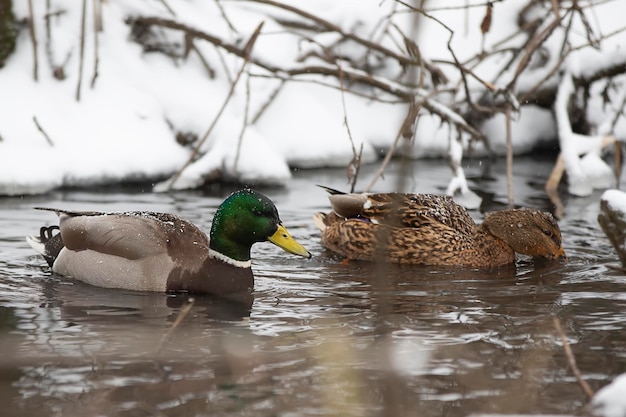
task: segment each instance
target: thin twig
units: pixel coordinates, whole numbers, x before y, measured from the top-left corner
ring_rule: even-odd
[[[169,181],[166,189],[171,190],[176,181],[177,181],[184,170],[194,161],[199,153],[201,148],[213,130],[233,95],[239,80],[250,60],[251,52],[263,26],[264,22],[261,22],[257,27],[246,44],[243,55],[244,61],[235,78],[231,84],[228,94],[216,116],[207,130],[201,139],[194,148],[187,161],[173,176]]]
[[[485,6],[490,3],[495,3],[505,1],[503,0],[488,0],[482,3],[468,4],[453,6],[447,6],[428,8],[430,9],[423,9],[428,12],[441,11],[447,11],[463,9],[478,8],[486,7]]]
[[[475,62],[474,67],[478,66],[482,62],[487,58],[495,56],[500,54],[509,56],[508,60],[499,69],[499,70],[492,79],[492,83],[496,84],[501,77],[510,73],[510,70],[513,64],[517,61],[520,51],[525,49],[534,37],[544,21],[551,15],[548,13],[542,18],[537,18],[532,21],[525,24],[517,31],[501,40],[501,41],[493,44],[492,48],[500,48],[502,44],[507,42],[519,35],[526,34],[526,40],[521,46],[514,48],[507,48],[496,50],[488,54],[478,54],[466,60],[467,63],[471,62]],[[485,92],[479,102],[484,101]]]
[[[561,152],[559,152],[554,166],[551,172],[545,185],[546,192],[556,191],[557,190],[565,170],[565,164],[564,159]]]
[[[37,40],[35,28],[34,15],[32,0],[28,0],[29,16],[29,29],[31,37],[31,41],[33,49],[33,79],[38,82],[38,55]]]
[[[180,309],[178,314],[174,322],[170,328],[164,333],[157,348],[156,353],[159,354],[162,350],[166,344],[173,333],[188,314],[191,310],[194,304],[195,300],[194,298],[189,298],[187,304]]]
[[[395,0],[398,2],[413,10],[420,12],[425,17],[434,21],[446,30],[449,34],[447,42],[447,48],[451,55],[460,73],[463,87],[465,92],[465,99],[470,106],[470,107],[479,112],[491,114],[495,111],[492,107],[483,107],[473,101],[472,96],[469,90],[469,86],[466,75],[466,71],[462,70],[463,66],[457,57],[452,44],[455,32],[451,28],[438,18],[422,10],[415,8],[401,0]],[[474,138],[482,139],[486,147],[489,149],[490,147],[489,143],[485,140],[483,135],[480,135]]]
[[[568,20],[566,25],[565,25],[563,38],[560,51],[559,50],[559,54],[562,58],[567,48],[571,49],[570,35],[572,28],[572,27],[574,20],[574,13],[570,13],[569,16]]]
[[[268,98],[259,109],[252,119],[250,123],[254,125],[261,117],[278,95],[278,94],[286,83],[286,80],[280,79],[280,83],[271,93]],[[250,78],[253,76],[249,74]]]
[[[596,49],[600,49],[600,40],[599,42],[600,37],[595,35],[593,29],[580,5],[576,1],[572,4],[572,8],[577,12],[580,17],[580,19],[584,26],[587,33],[587,39],[590,45]]]
[[[187,58],[188,50],[193,50],[197,55],[201,62],[205,68],[209,76],[212,80],[215,76],[215,72],[207,60],[201,52],[193,42],[193,38],[187,32],[185,35],[186,44],[186,49],[185,58]],[[166,0],[160,0],[162,4],[166,9],[172,16],[176,17],[177,15],[173,8],[168,4]]]
[[[610,129],[609,131],[614,132],[617,124],[620,119],[624,116],[624,109],[626,109],[626,94],[624,94],[620,103],[617,107],[618,110],[615,113],[611,122]]]
[[[86,20],[86,0],[83,0],[82,4],[81,25],[81,32],[79,52],[79,69],[77,86],[76,93],[76,101],[80,101],[80,93],[82,80],[84,53],[85,30]]]
[[[577,366],[576,361],[568,341],[567,340],[566,335],[561,326],[559,319],[556,317],[554,317],[554,325],[558,335],[560,337],[569,365],[581,388],[590,400],[593,397],[595,393],[588,384],[582,377],[581,373]]]
[[[619,190],[620,188],[620,180],[623,169],[623,160],[624,156],[623,147],[623,143],[616,141],[614,144],[614,162],[615,168],[614,168],[616,183],[615,188]]]
[[[407,115],[397,134],[382,163],[367,187],[365,188],[364,192],[368,192],[371,190],[378,178],[382,177],[385,170],[390,161],[401,138],[405,137],[405,134],[410,131],[419,113],[421,106],[414,102],[410,103]]]
[[[46,0],[46,15],[44,16],[45,22],[45,30],[46,36],[45,45],[46,55],[48,59],[48,63],[54,74],[55,72],[55,66],[53,62],[52,43],[52,38],[51,40],[52,35],[50,22],[51,18],[50,7],[50,0]]]
[[[218,8],[223,19],[227,24],[231,31],[238,34],[239,33],[232,23],[230,19],[228,17],[222,5],[220,0],[215,0],[216,5]]]
[[[383,44],[385,39],[389,39],[399,48],[398,44],[395,42],[395,38],[391,36],[389,28],[396,25],[393,22],[392,17],[396,14],[398,5],[395,2],[392,6],[392,10],[386,15],[381,16],[375,24],[373,24],[368,37],[373,42],[377,44]],[[365,64],[366,65],[372,55],[372,50],[367,48],[360,58],[355,61]]]
[[[51,147],[54,147],[54,144],[50,138],[47,134],[43,129],[39,123],[36,117],[37,116],[33,116],[33,120],[35,124],[38,129],[43,135],[48,143]]]
[[[339,91],[340,89],[337,84],[323,81],[317,78],[290,78],[283,73],[270,74],[264,73],[252,73],[251,71],[250,76],[253,77],[262,78],[282,81],[284,83],[288,82],[295,83],[303,83],[312,84]],[[397,96],[386,97],[388,96],[381,96],[374,93],[366,93],[364,89],[357,90],[345,89],[355,96],[363,98],[370,101],[375,101],[386,104],[402,104],[406,103],[406,100]],[[454,93],[453,89],[450,88],[446,89],[437,90],[437,93]]]
[[[554,14],[555,18],[559,19],[559,7],[558,0],[551,0],[550,2],[552,7],[552,11]]]
[[[563,52],[551,70],[546,73],[544,77],[540,79],[533,87],[519,96],[519,101],[523,103],[536,101],[533,98],[537,93],[542,86],[550,79],[562,68],[562,64],[572,51],[571,48]]]
[[[236,152],[233,167],[233,171],[236,175],[238,171],[238,164],[240,156],[241,150],[242,145],[245,132],[248,126],[249,115],[250,99],[250,77],[246,77],[246,97],[244,109],[243,120],[242,127],[238,139]]]
[[[408,57],[397,53],[384,47],[384,46],[362,38],[351,32],[346,32],[339,26],[317,16],[291,5],[272,0],[250,0],[254,2],[268,5],[289,11],[314,22],[330,31],[339,33],[346,39],[353,41],[367,48],[381,53],[396,60],[402,65],[414,65],[416,63],[412,57]]]
[[[538,33],[535,37],[531,39],[527,46],[521,53],[521,58],[512,79],[507,86],[507,90],[513,91],[519,77],[524,71],[530,62],[530,60],[535,51],[542,45],[560,24],[563,18],[559,16],[560,17],[554,19],[545,29]],[[569,13],[569,9],[566,13]]]
[[[405,49],[407,50],[408,54],[415,58],[418,64],[419,68],[419,78],[417,84],[421,89],[424,85],[426,73],[426,61],[422,55],[418,45],[411,38],[405,35],[402,31],[397,25],[393,24],[393,26],[403,39]],[[411,81],[413,81],[415,77],[415,73],[410,73]],[[431,69],[431,73],[433,72]]]
[[[191,40],[192,44],[191,43],[191,48],[196,54],[200,60],[206,71],[210,79],[214,79],[215,77],[215,71],[208,61],[204,56],[198,47],[193,42],[193,40]]]
[[[228,83],[232,83],[232,77],[230,73],[229,65],[227,64],[226,59],[223,52],[220,48],[215,48],[215,51],[218,57],[223,69],[223,72],[225,76]]]
[[[176,14],[174,10],[170,7],[166,0],[159,0],[166,9],[172,16],[176,16]]]
[[[45,32],[46,36],[45,41],[45,49],[47,60],[53,76],[58,80],[63,80],[66,78],[64,69],[67,64],[70,55],[69,52],[64,62],[60,65],[56,65],[52,48],[52,40],[51,19],[62,15],[67,11],[63,10],[58,10],[54,12],[51,12],[50,7],[50,0],[46,0],[46,12],[44,16],[45,24]]]
[[[523,34],[527,33],[531,35],[539,28],[543,19],[539,17],[535,18],[535,19],[525,22],[516,30],[508,34],[498,41],[492,44],[492,48],[495,52],[505,44],[515,38]],[[482,56],[478,54],[468,59],[467,62],[471,62],[477,60]],[[527,36],[526,42],[528,42],[532,36]],[[521,45],[520,49],[522,49],[526,45]],[[508,69],[508,64],[504,66]],[[513,56],[512,58],[514,59],[517,57]]]
[[[508,204],[509,208],[514,208],[513,174],[513,155],[512,132],[512,106],[508,104],[505,111],[506,121],[506,135],[507,153],[506,162],[507,184],[507,188]]]
[[[340,94],[343,112],[344,125],[346,128],[349,140],[352,148],[353,158],[349,164],[346,172],[350,186],[350,192],[353,193],[358,179],[358,173],[360,169],[360,153],[357,153],[356,148],[349,124],[347,113],[347,109],[345,101],[345,94],[343,78],[343,72],[341,66],[341,61],[337,60],[337,64],[339,71]],[[361,145],[361,153],[362,151],[362,143]]]
[[[43,16],[44,20],[47,19],[54,17],[59,17],[67,13],[67,11],[65,10],[57,10],[53,12],[51,11],[49,11],[49,7],[47,4],[47,11],[45,15]]]
[[[365,143],[361,142],[358,154],[355,153],[352,161],[350,162],[347,173],[349,178],[351,178],[350,191],[352,194],[355,190],[356,182],[358,178],[361,166],[363,149],[364,144]]]
[[[465,0],[464,9],[464,18],[463,22],[464,22],[463,26],[464,30],[464,37],[467,37],[469,34],[469,17],[470,11],[469,6],[470,8],[469,0]],[[434,10],[430,10],[431,12]]]
[[[99,66],[99,32],[103,31],[102,11],[101,6],[101,0],[93,0],[93,12],[94,24],[93,22],[94,30],[94,66],[93,73],[91,81],[90,86],[93,90],[96,80],[99,74],[98,72]]]

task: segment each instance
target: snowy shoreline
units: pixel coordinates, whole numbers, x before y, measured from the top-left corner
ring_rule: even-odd
[[[33,81],[33,38],[25,26],[20,29],[15,50],[0,71],[0,138],[0,195],[39,194],[59,187],[114,183],[137,179],[165,178],[177,172],[194,155],[191,147],[176,143],[176,134],[207,137],[198,155],[174,182],[162,183],[156,190],[200,187],[207,177],[246,183],[283,185],[291,178],[290,169],[347,166],[354,156],[350,136],[357,150],[362,144],[364,164],[377,161],[376,149],[389,149],[406,114],[408,104],[382,96],[374,102],[359,85],[343,95],[334,79],[315,74],[283,79],[205,42],[195,41],[186,56],[172,57],[160,52],[146,52],[138,27],[128,23],[132,16],[153,16],[159,19],[173,19],[213,35],[234,46],[243,47],[260,23],[264,22],[253,49],[254,59],[294,69],[306,63],[323,64],[316,56],[323,48],[338,42],[337,33],[323,31],[312,36],[308,43],[285,29],[284,21],[307,23],[302,17],[254,2],[201,2],[170,2],[171,11],[160,2],[143,0],[129,3],[113,0],[100,4],[103,30],[94,35],[94,15],[91,2],[86,12],[82,74],[80,70],[81,4],[52,0],[50,12],[40,3],[35,3],[33,24],[37,38],[37,81]],[[398,11],[399,3],[350,0],[341,2],[302,0],[296,4],[304,10],[314,10],[327,21],[364,36],[377,37],[383,18]],[[422,112],[414,129],[414,139],[408,151],[411,157],[452,157],[461,160],[470,140],[433,113]],[[512,119],[513,153],[527,153],[540,142],[563,139],[551,110],[523,103]],[[583,76],[602,66],[602,60],[620,62],[620,46],[626,46],[626,35],[611,37],[603,45],[605,58],[582,61],[591,54],[584,48],[565,63],[573,75]],[[436,21],[423,20],[416,37],[422,55],[431,60],[449,58],[446,48],[447,35]],[[494,22],[484,45],[487,49],[515,31],[517,14],[525,2],[515,0],[494,7]],[[501,113],[482,122],[481,131],[488,140],[492,151],[501,155],[506,152],[506,119]],[[477,23],[456,36],[454,46],[462,59],[480,52],[483,37]],[[484,6],[467,9],[443,10],[436,15],[452,27],[463,27],[463,21],[481,22]],[[181,56],[185,47],[182,33],[169,29],[154,30],[152,42]],[[615,114],[603,109],[602,97],[596,94],[590,98],[588,119],[602,129]],[[619,26],[612,2],[593,8],[604,34]],[[388,84],[403,69],[372,59],[372,64]],[[585,176],[575,159],[584,154],[580,147],[568,147],[566,168],[574,167],[584,182]],[[411,34],[412,15],[397,13],[391,22]],[[13,10],[18,22],[29,18],[28,2],[14,2]],[[488,80],[499,67],[490,61],[473,70]],[[449,189],[465,189],[463,172],[451,174]],[[546,75],[536,68],[521,78],[521,86]],[[451,86],[460,79],[457,68],[442,66]],[[626,95],[623,78],[615,78],[616,100]],[[626,125],[621,118],[613,127],[613,135],[622,138]],[[433,110],[449,112],[446,102],[432,101]],[[340,52],[350,57],[362,52],[343,45]],[[472,144],[474,154],[486,153],[483,144]],[[450,154],[457,136],[462,137],[462,147]],[[399,48],[387,37],[382,44],[388,48]],[[62,68],[64,80],[56,79],[54,69]],[[598,145],[584,148],[598,157]],[[510,45],[519,45],[524,39],[511,38]],[[478,95],[485,88],[471,84]],[[558,49],[558,38],[548,44]],[[232,81],[241,74],[238,84]]]

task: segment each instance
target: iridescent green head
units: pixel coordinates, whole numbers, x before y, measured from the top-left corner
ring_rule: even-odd
[[[275,206],[271,200],[261,193],[248,189],[243,189],[232,194],[220,205],[214,217],[210,233],[210,248],[232,259],[239,261],[245,261],[250,260],[250,253],[251,247],[255,242],[270,241],[288,252],[310,258],[310,253],[296,241],[290,235],[282,224]]]

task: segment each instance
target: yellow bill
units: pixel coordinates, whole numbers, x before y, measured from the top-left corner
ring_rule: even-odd
[[[280,222],[276,231],[270,238],[269,236],[269,241],[286,251],[293,254],[302,256],[310,259],[312,255],[300,244],[292,237],[284,226]]]

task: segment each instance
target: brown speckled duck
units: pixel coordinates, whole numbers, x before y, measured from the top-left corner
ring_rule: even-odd
[[[309,258],[311,254],[290,236],[280,219],[275,205],[264,195],[248,188],[231,194],[218,208],[213,220],[209,237],[192,223],[172,214],[148,212],[107,213],[46,209],[58,213],[60,220],[59,226],[42,227],[39,236],[30,236],[26,239],[47,261],[53,272],[101,287],[146,291],[203,293],[221,296],[251,291],[254,284],[250,255],[251,247],[256,242],[269,241],[288,252]]]
[[[498,211],[488,214],[480,226],[475,223],[466,210],[449,197],[427,194],[346,194],[324,187],[330,194],[329,198],[333,210],[330,214],[318,213],[314,215],[315,224],[322,232],[322,244],[328,249],[351,259],[372,261],[381,260],[389,262],[438,266],[460,266],[478,268],[490,268],[513,263],[516,258],[515,252],[537,258],[552,259],[567,258],[562,246],[559,226],[551,214],[528,208]]]

